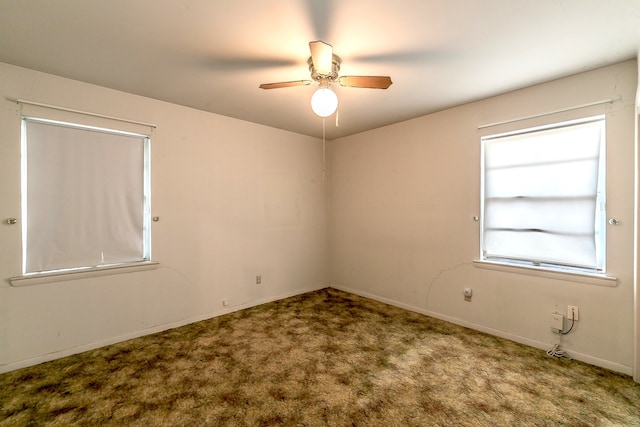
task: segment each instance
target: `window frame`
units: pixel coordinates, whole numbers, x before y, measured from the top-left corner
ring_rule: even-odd
[[[158,263],[151,260],[151,132],[128,131],[128,126],[118,126],[118,120],[107,120],[107,123],[93,124],[90,120],[84,121],[77,117],[69,118],[50,118],[45,114],[24,114],[20,116],[22,154],[21,165],[21,182],[22,208],[21,219],[22,248],[21,252],[22,260],[21,275],[9,279],[12,286],[19,286],[96,276],[157,268]],[[27,223],[26,219],[28,214],[26,203],[28,189],[26,179],[27,173],[26,169],[27,155],[26,151],[27,137],[26,129],[28,121],[67,127],[74,129],[140,138],[143,144],[142,184],[142,211],[143,217],[141,222],[142,244],[141,259],[109,263],[31,272],[26,271],[27,250],[26,239]]]

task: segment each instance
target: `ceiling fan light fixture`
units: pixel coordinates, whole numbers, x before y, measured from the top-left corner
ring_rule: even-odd
[[[311,99],[311,107],[315,114],[321,117],[327,117],[332,115],[336,110],[338,105],[338,101],[337,96],[332,90],[327,87],[320,87],[313,95]]]

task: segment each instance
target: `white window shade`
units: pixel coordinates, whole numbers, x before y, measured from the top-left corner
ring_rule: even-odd
[[[604,264],[604,117],[598,117],[587,121],[566,123],[550,128],[529,130],[521,133],[497,135],[483,138],[484,159],[482,253],[484,259],[506,259],[582,268],[603,271]]]
[[[64,123],[25,118],[23,122],[23,193],[23,274],[109,265],[148,260],[148,198],[146,189],[148,182],[145,174],[148,164],[148,136],[144,135],[72,125]]]

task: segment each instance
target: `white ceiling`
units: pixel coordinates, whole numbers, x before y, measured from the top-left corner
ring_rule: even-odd
[[[575,73],[634,58],[640,47],[640,0],[226,0],[0,0],[0,61],[65,77],[309,135],[322,136],[322,121],[309,109],[313,85],[262,91],[260,83],[308,79],[309,41],[320,39],[333,45],[335,53],[342,58],[341,75],[390,75],[394,83],[388,90],[334,87],[339,99],[339,127],[335,127],[334,117],[326,120],[326,136],[330,140]]]

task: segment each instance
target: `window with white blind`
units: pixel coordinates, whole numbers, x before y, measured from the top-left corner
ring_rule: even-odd
[[[28,117],[22,117],[23,151],[22,178],[23,203],[22,216],[23,238],[23,275],[105,267],[146,261],[150,259],[150,217],[149,182],[150,138],[146,135],[123,131]]]
[[[605,116],[593,117],[507,133],[482,137],[482,198],[481,259],[517,265],[526,265],[552,269],[603,273],[605,269]]]

